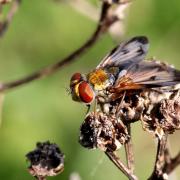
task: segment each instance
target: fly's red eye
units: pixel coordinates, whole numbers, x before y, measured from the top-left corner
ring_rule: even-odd
[[[80,73],[76,73],[72,75],[71,80],[72,81],[76,81],[74,80],[79,81],[83,78],[82,77]]]
[[[93,101],[94,97],[94,92],[90,86],[87,82],[84,81],[79,84],[79,89],[78,87],[79,91],[79,96],[81,100],[85,103],[91,103]]]
[[[82,80],[82,75],[80,73],[76,73],[72,75],[70,82],[70,86],[73,86],[78,83]]]

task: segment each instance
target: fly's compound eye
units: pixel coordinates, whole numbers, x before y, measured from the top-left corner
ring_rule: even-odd
[[[87,82],[84,81],[80,83],[78,88],[79,92],[79,96],[82,102],[89,104],[90,103],[94,100],[95,94],[92,88],[91,87]]]
[[[77,84],[81,81],[83,80],[81,79],[83,79],[81,74],[80,73],[76,73],[72,75],[70,82],[70,87],[71,87]]]

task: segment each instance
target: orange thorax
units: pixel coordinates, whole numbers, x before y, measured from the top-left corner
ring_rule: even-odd
[[[87,79],[90,84],[92,84],[92,86],[93,86],[95,90],[101,90],[107,87],[109,78],[108,72],[107,74],[104,70],[100,69],[96,69],[98,70],[95,70],[91,72],[87,75]]]

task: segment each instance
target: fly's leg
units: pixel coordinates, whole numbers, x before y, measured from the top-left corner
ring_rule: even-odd
[[[86,116],[89,112],[91,107],[91,105],[90,104],[85,105],[87,106]]]
[[[116,113],[116,117],[118,117],[120,112],[121,106],[122,108],[123,103],[126,93],[126,92],[125,90],[122,96],[121,100],[118,106],[117,105]]]

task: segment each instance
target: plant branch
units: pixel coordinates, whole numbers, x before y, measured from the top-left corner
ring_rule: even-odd
[[[106,151],[105,153],[108,157],[115,165],[118,169],[122,171],[129,179],[130,180],[137,180],[137,177],[130,171],[132,170],[130,170],[123,164],[119,158],[119,157],[116,156],[114,152]]]
[[[158,142],[157,151],[155,164],[153,172],[149,179],[150,180],[156,179],[159,180],[163,180],[166,178],[163,176],[167,175],[165,171],[164,173],[163,170],[165,163],[165,153],[166,151],[166,155],[170,153],[167,151],[166,150],[167,148],[167,134],[165,134],[160,140],[158,137]]]
[[[128,167],[132,174],[134,170],[134,159],[133,146],[131,136],[131,129],[130,124],[127,124],[128,133],[130,136],[130,137],[126,143],[125,144],[125,148],[127,163]]]
[[[164,168],[164,173],[165,171],[168,175],[169,174],[173,171],[174,171],[175,168],[180,165],[180,151],[175,157],[170,159],[170,161],[166,161]]]
[[[14,16],[18,9],[21,2],[21,0],[14,0],[12,3],[11,7],[7,15],[6,19],[2,22],[0,22],[0,37],[2,37],[7,30],[10,24],[11,23]]]
[[[108,16],[108,11],[111,6],[111,5],[105,2],[102,4],[101,15],[96,29],[90,38],[78,49],[73,52],[69,55],[63,59],[59,61],[53,65],[51,65],[32,74],[17,80],[5,83],[1,83],[0,86],[0,92],[3,91],[11,89],[28,83],[35,80],[42,78],[54,73],[66,65],[74,61],[74,59],[81,55],[83,53],[95,43],[101,34],[103,34],[114,21],[109,21]]]
[[[157,179],[158,180],[163,180],[167,179],[169,174],[174,171],[177,166],[180,165],[180,152],[173,158],[172,159],[168,148],[166,144],[167,140],[167,136],[160,140],[159,140],[157,153],[155,167],[153,172],[149,180]]]
[[[46,177],[42,176],[39,176],[35,178],[38,180],[46,180]]]

